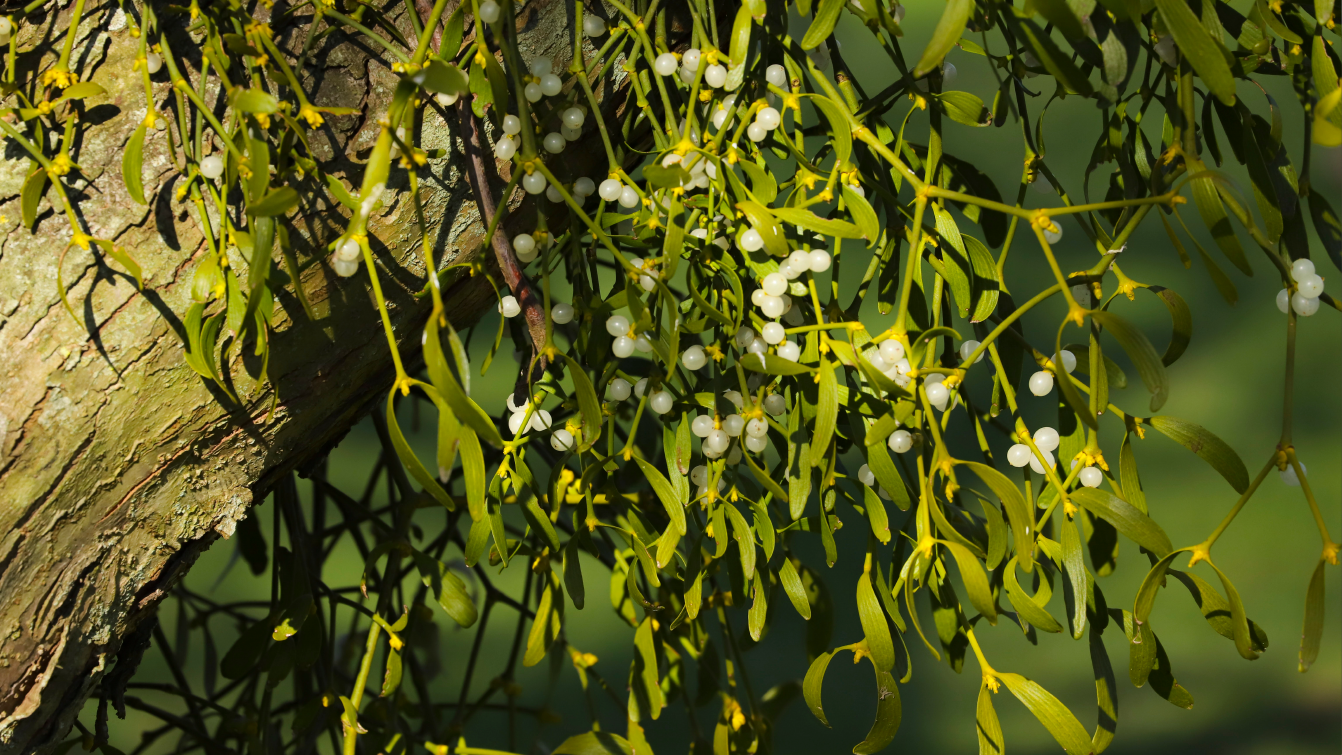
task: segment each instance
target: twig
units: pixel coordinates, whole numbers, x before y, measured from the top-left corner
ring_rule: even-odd
[[[503,229],[503,222],[498,227],[488,243],[493,250],[505,282],[516,299],[526,320],[534,351],[533,356],[539,356],[537,367],[542,371],[546,365],[543,349],[546,342],[545,314],[542,301],[536,289],[519,264]],[[491,181],[492,172],[485,159],[481,126],[466,97],[457,101],[458,122],[468,164],[466,172],[485,228],[490,227],[498,210],[494,199]],[[524,372],[519,378],[519,383],[530,382],[529,377],[536,372]]]

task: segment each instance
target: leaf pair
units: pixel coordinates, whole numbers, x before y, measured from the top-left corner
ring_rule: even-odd
[[[861,755],[878,752],[892,742],[902,720],[902,707],[896,679],[886,670],[881,670],[873,655],[872,659],[877,685],[877,710],[875,722],[864,740],[853,748],[854,754]],[[827,668],[836,653],[845,649],[855,649],[855,645],[822,654],[813,661],[807,672],[802,685],[804,699],[813,714],[826,726],[831,726],[824,714],[821,698],[821,689]]]

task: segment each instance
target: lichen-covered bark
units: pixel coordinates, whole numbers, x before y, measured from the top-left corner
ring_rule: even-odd
[[[153,611],[158,600],[201,551],[218,537],[228,537],[270,480],[319,454],[343,434],[369,403],[390,385],[390,358],[364,272],[345,280],[332,275],[323,248],[342,225],[335,209],[319,200],[291,222],[303,269],[300,281],[318,315],[309,322],[291,291],[280,296],[267,382],[256,385],[257,364],[230,351],[237,405],[184,366],[179,317],[187,308],[194,263],[205,250],[193,211],[173,197],[180,179],[161,133],[147,143],[144,172],[149,208],[133,203],[123,185],[120,167],[124,146],[146,112],[143,89],[131,71],[137,45],[115,3],[89,4],[77,49],[83,78],[105,86],[107,95],[86,102],[74,198],[96,237],[114,239],[134,255],[146,274],[143,293],[121,270],[74,246],[63,257],[62,275],[76,317],[65,310],[58,295],[57,268],[71,235],[64,218],[43,202],[35,229],[20,228],[19,192],[29,161],[10,143],[0,161],[0,488],[0,753],[42,751],[61,739],[131,628]],[[311,142],[317,159],[335,165],[357,187],[361,162],[396,79],[383,62],[366,59],[367,49],[335,33],[301,73],[317,104],[360,108],[361,115],[332,117]],[[459,150],[440,111],[428,110],[422,127],[424,147],[449,149],[449,157],[431,163],[422,183],[439,265],[465,261],[480,253],[482,231],[468,185],[459,175]],[[428,301],[413,296],[425,284],[413,207],[404,192],[373,221],[374,248],[396,331],[406,354],[417,352]],[[570,51],[568,3],[532,2],[520,23],[525,51],[563,61]],[[461,323],[493,303],[493,291],[478,277],[447,286],[449,316]],[[69,6],[24,29],[20,49],[63,34]],[[172,109],[169,86],[156,80],[156,104],[165,115]],[[301,43],[301,32],[276,25],[277,39],[293,47]],[[388,188],[405,189],[402,170]]]

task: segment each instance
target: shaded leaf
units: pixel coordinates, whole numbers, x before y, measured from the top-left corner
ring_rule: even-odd
[[[1169,381],[1164,364],[1143,332],[1124,319],[1110,312],[1103,310],[1096,310],[1091,313],[1092,318],[1107,330],[1118,342],[1132,360],[1145,384],[1152,396],[1150,404],[1151,411],[1157,411],[1165,403],[1169,393]]]
[[[1157,524],[1144,513],[1126,501],[1098,488],[1080,488],[1071,493],[1071,499],[1094,515],[1109,522],[1122,534],[1161,558],[1170,552],[1172,548],[1169,538]]]
[[[604,731],[591,731],[568,738],[553,750],[553,755],[630,755],[631,749],[628,741],[618,735]]]
[[[1191,312],[1186,303],[1179,294],[1165,287],[1152,285],[1148,288],[1159,297],[1166,306],[1171,316],[1172,322],[1172,334],[1170,342],[1161,358],[1162,363],[1166,366],[1173,364],[1185,351],[1191,339],[1192,319]]]
[[[1154,0],[1166,26],[1170,31],[1182,54],[1211,90],[1224,105],[1231,105],[1236,101],[1235,84],[1226,53],[1208,32],[1206,28],[1184,0]]]
[[[406,440],[399,426],[395,413],[395,404],[394,399],[396,390],[394,387],[388,394],[386,405],[387,428],[394,450],[407,471],[424,489],[432,498],[450,511],[456,509],[456,504],[435,478],[422,464]],[[432,385],[419,384],[426,392],[433,391]]]
[[[563,356],[568,363],[570,376],[573,383],[583,421],[583,442],[580,450],[590,449],[600,437],[602,426],[602,414],[599,402],[591,381],[579,363],[570,356]],[[683,524],[680,530],[684,531]]]
[[[974,5],[973,0],[949,0],[913,72],[914,77],[924,76],[940,65],[945,56],[954,46],[964,32]]]
[[[855,755],[869,755],[880,751],[892,742],[897,732],[902,719],[902,705],[895,678],[887,671],[883,671],[878,668],[876,672],[877,696],[877,706],[876,719],[864,740],[853,748]]]
[[[1304,625],[1299,653],[1298,670],[1303,673],[1317,660],[1320,648],[1324,620],[1325,598],[1325,560],[1320,559],[1312,575],[1306,594]]]
[[[1230,446],[1214,434],[1199,425],[1169,416],[1155,416],[1145,420],[1147,424],[1196,454],[1209,464],[1228,481],[1237,492],[1242,494],[1248,488],[1249,480],[1247,470],[1242,460]]]
[[[478,610],[470,596],[463,581],[446,565],[439,562],[441,585],[438,595],[438,602],[447,614],[462,627],[471,627],[478,618]]]

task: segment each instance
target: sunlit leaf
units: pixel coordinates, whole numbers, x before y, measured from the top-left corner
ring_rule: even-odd
[[[1109,522],[1121,533],[1161,558],[1171,551],[1172,547],[1169,539],[1160,527],[1144,513],[1122,499],[1098,488],[1079,488],[1071,494],[1072,500],[1095,515]]]
[[[145,125],[141,124],[132,135],[126,146],[122,156],[122,172],[123,180],[130,198],[138,204],[147,204],[144,194],[142,174],[143,147],[147,129]]]
[[[1004,741],[999,721],[992,702],[992,693],[985,683],[980,686],[976,711],[976,728],[979,746],[979,755],[1004,755]]]
[[[857,591],[857,606],[860,620],[872,660],[878,670],[887,672],[894,667],[895,659],[893,644],[885,615],[875,595],[869,574],[864,574],[858,578]]]
[[[835,652],[826,652],[816,657],[811,663],[805,675],[803,682],[803,690],[804,698],[813,715],[824,725],[830,725],[824,713],[821,700],[821,693],[824,677],[829,663]]]
[[[662,503],[673,525],[682,536],[687,533],[687,527],[684,509],[679,497],[671,484],[654,465],[638,457],[633,458],[648,480],[658,498]]]
[[[1092,751],[1090,736],[1071,712],[1053,695],[1033,681],[1014,673],[1002,673],[997,676],[1005,685],[1035,716],[1069,755],[1089,755]]]
[[[1003,503],[1015,540],[1017,558],[1026,572],[1031,573],[1034,564],[1033,551],[1034,533],[1029,531],[1033,519],[1029,506],[1019,488],[1001,473],[992,467],[976,462],[960,461],[956,464],[966,467],[975,473]]]
[[[785,558],[779,568],[778,575],[780,581],[789,600],[803,619],[809,620],[811,616],[810,604],[799,576],[790,558]]]

